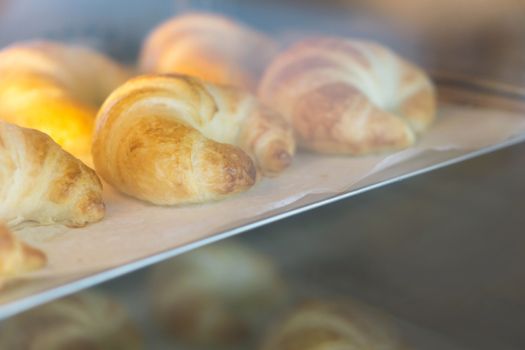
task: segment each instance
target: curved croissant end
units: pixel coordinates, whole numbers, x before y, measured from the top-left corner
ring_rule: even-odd
[[[0,50],[0,119],[20,126],[38,129],[48,134],[67,151],[84,160],[89,160],[92,130],[97,108],[111,91],[130,76],[126,71],[108,58],[90,49],[78,46],[72,46],[46,41],[36,41],[15,44]]]
[[[94,172],[80,161],[66,152],[47,135],[36,130],[23,128],[0,121],[0,219],[10,225],[15,225],[25,221],[34,221],[40,224],[62,223],[72,227],[78,227],[101,220],[105,212],[102,197],[102,184]]]
[[[435,117],[435,96],[433,84],[423,71],[402,59],[386,48],[370,42],[323,37],[306,39],[293,46],[275,59],[266,72],[259,87],[259,96],[263,102],[272,103],[273,107],[292,123],[299,143],[304,147],[319,152],[352,154],[356,155],[403,148],[414,144],[416,135],[427,129]]]
[[[16,238],[4,225],[0,223],[0,283],[1,281],[1,277],[11,277],[26,272],[32,271],[43,267],[46,263],[47,259],[45,254],[39,250],[28,245]]]
[[[277,45],[269,38],[248,27],[222,16],[203,13],[192,13],[176,17],[167,21],[156,28],[145,41],[141,55],[141,67],[144,72],[155,73],[177,73],[195,76],[213,83],[231,85],[254,90],[258,79],[268,61],[276,52]]]
[[[114,91],[108,98],[97,116],[93,147],[93,160],[98,173],[107,181],[120,190],[132,196],[157,204],[174,204],[200,202],[222,198],[227,195],[246,190],[256,182],[256,165],[265,175],[279,172],[289,165],[294,151],[293,136],[291,130],[279,116],[258,104],[254,97],[233,88],[213,85],[187,76],[148,75],[132,79]]]

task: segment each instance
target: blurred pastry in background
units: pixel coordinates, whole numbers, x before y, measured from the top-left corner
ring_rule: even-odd
[[[298,144],[304,148],[323,153],[358,155],[402,149],[414,144],[416,137],[428,129],[434,119],[436,106],[434,86],[424,71],[377,43],[333,37],[311,37],[296,43],[275,58],[266,71],[259,87],[259,98],[282,114],[293,126]]]
[[[65,151],[47,135],[37,130],[20,127],[0,120],[0,220],[12,227],[28,221],[43,225],[58,223],[73,227],[80,227],[101,220],[105,214],[105,207],[102,196],[102,185],[95,172],[70,154]]]
[[[49,135],[67,151],[86,162],[90,162],[91,137],[97,109],[110,92],[129,77],[129,73],[121,66],[107,57],[86,47],[71,45],[48,41],[32,41],[13,44],[0,50],[0,119],[21,126],[37,129]]]
[[[72,349],[95,350],[127,350],[142,349],[142,339],[138,330],[123,307],[109,296],[92,291],[82,293],[49,303],[9,319],[0,324],[0,350],[68,350]]]
[[[176,342],[189,346],[207,346],[213,349],[231,349],[252,344],[272,319],[287,302],[287,291],[276,267],[269,258],[244,246],[233,243],[215,243],[215,244],[187,253],[168,262],[154,267],[152,283],[152,300],[154,314],[163,330]]]
[[[0,288],[5,279],[15,277],[27,272],[37,270],[45,266],[47,259],[46,255],[41,251],[26,244],[18,238],[1,223],[0,224]]]
[[[275,53],[277,46],[271,39],[246,26],[221,15],[202,13],[190,13],[173,18],[155,28],[144,43],[141,55],[141,67],[144,72],[167,73],[177,73],[195,76],[219,84],[233,85],[251,90],[255,90],[258,79],[268,61]]]
[[[388,316],[366,305],[351,299],[336,302],[320,301],[310,301],[299,307],[285,318],[282,323],[274,328],[264,343],[262,350],[363,350],[397,350],[408,349],[407,345],[398,331]]]

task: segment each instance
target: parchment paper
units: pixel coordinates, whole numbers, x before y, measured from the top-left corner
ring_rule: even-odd
[[[379,179],[383,180],[399,175],[399,169],[394,171],[395,166],[405,165],[413,171],[419,166],[417,160],[426,166],[502,142],[512,137],[525,134],[525,117],[517,113],[471,107],[446,106],[440,109],[438,119],[428,133],[423,136],[416,146],[393,154],[362,157],[328,156],[305,153],[299,153],[290,168],[278,177],[264,179],[253,188],[247,192],[219,202],[178,207],[156,207],[119,194],[109,186],[105,184],[105,198],[107,206],[107,215],[103,221],[80,229],[71,229],[61,226],[27,227],[16,233],[45,251],[49,259],[48,267],[24,277],[25,281],[33,279],[35,284],[50,286],[45,281],[57,281],[50,284],[65,284],[81,275],[85,276],[173,249],[247,223],[350,190]],[[0,291],[0,304],[5,301],[5,296]]]

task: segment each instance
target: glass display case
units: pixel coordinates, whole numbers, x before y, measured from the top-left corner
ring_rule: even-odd
[[[401,1],[395,5],[386,1],[335,0],[327,1],[112,1],[0,1],[0,47],[38,38],[91,47],[107,54],[138,75],[145,37],[164,20],[191,12],[218,14],[269,37],[275,45],[275,56],[306,37],[349,38],[377,42],[418,65],[431,79],[436,90],[437,117],[427,133],[418,135],[414,145],[405,149],[355,156],[314,155],[301,146],[288,169],[274,177],[260,177],[251,191],[211,203],[157,207],[120,194],[107,178],[103,178],[106,216],[101,222],[76,229],[63,226],[14,225],[10,231],[47,255],[47,265],[39,270],[4,280],[0,255],[0,349],[250,349],[273,350],[346,349],[522,349],[525,345],[525,299],[523,191],[525,112],[525,46],[525,5],[510,1],[494,4],[488,1]],[[217,44],[222,48],[256,44],[241,36]],[[245,89],[261,98],[255,81]]]

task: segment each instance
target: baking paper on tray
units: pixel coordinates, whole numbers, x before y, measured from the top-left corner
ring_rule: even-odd
[[[197,241],[216,234],[314,201],[323,199],[348,190],[372,176],[379,174],[384,180],[397,174],[389,173],[394,165],[406,163],[431,151],[435,154],[440,154],[439,161],[503,142],[512,137],[525,133],[525,118],[515,113],[467,107],[448,106],[440,109],[438,119],[428,133],[423,136],[416,146],[393,154],[361,157],[325,156],[299,152],[291,167],[278,177],[264,179],[249,191],[222,201],[204,204],[175,207],[157,207],[119,194],[109,186],[105,185],[105,198],[107,206],[107,216],[102,222],[79,229],[71,229],[61,226],[27,227],[18,232],[22,237],[48,253],[49,263],[45,269],[28,276],[39,280],[92,273],[125,264]]]

